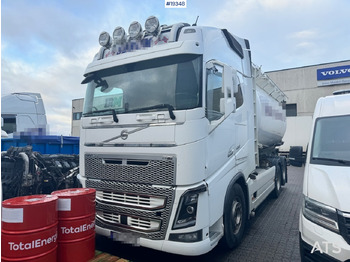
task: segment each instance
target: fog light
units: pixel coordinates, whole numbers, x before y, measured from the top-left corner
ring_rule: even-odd
[[[140,23],[136,21],[135,21],[130,24],[128,32],[129,32],[129,35],[131,39],[137,39],[141,37],[142,35],[142,27]]]
[[[106,32],[102,32],[99,37],[99,42],[101,46],[106,47],[110,46],[111,42],[110,35]]]
[[[124,42],[125,42],[126,38],[126,34],[124,28],[123,28],[119,26],[117,27],[116,27],[113,33],[113,39],[117,42],[115,43],[120,44]]]
[[[170,241],[183,242],[188,242],[186,243],[193,242],[197,242],[202,241],[202,230],[199,230],[199,231],[187,233],[175,234],[170,234],[169,239]]]
[[[145,24],[145,28],[147,32],[153,35],[157,35],[159,28],[159,21],[155,16],[151,16],[146,20]]]

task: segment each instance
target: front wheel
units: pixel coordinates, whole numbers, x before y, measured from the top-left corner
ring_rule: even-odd
[[[234,184],[230,191],[228,193],[224,209],[224,232],[223,243],[225,247],[231,249],[239,245],[242,240],[247,218],[247,210],[246,203],[243,191],[239,184]]]

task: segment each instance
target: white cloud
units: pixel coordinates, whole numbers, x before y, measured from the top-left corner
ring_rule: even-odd
[[[350,7],[350,2],[342,0],[325,0],[321,1],[315,0],[227,0],[221,2],[212,9],[212,23],[222,28],[226,28],[235,35],[248,39],[251,45],[253,61],[258,64],[263,66],[263,70],[272,70],[330,62],[341,60],[349,59],[349,55],[345,51],[349,49],[345,44],[350,35],[346,26],[344,26],[344,20]]]
[[[303,31],[294,32],[288,35],[287,37],[291,39],[301,40],[308,39],[317,40],[315,39],[319,38],[319,33],[315,30],[301,30]]]
[[[41,93],[45,106],[50,132],[59,133],[65,135],[69,135],[71,126],[71,104],[73,99],[84,97],[86,87],[80,84],[83,78],[84,71],[87,64],[91,62],[94,55],[98,50],[93,49],[77,54],[79,59],[67,57],[62,54],[58,53],[54,55],[53,63],[48,66],[43,66],[37,65],[33,68],[32,65],[22,61],[10,61],[6,58],[2,58],[2,94],[8,94],[14,92],[36,92]]]

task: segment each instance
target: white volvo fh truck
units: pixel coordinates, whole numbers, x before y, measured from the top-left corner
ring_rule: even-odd
[[[303,202],[300,217],[299,227],[300,235],[300,253],[302,261],[350,261],[350,90],[337,91],[333,96],[323,97],[319,99],[316,105],[314,113],[312,130],[305,167],[303,189]]]
[[[116,27],[112,37],[106,32],[101,33],[99,40],[102,47],[88,66],[82,83],[87,85],[81,131],[80,166],[80,178],[83,186],[97,189],[96,210],[96,233],[115,239],[162,251],[186,255],[200,255],[213,249],[220,241],[229,248],[237,246],[241,241],[247,220],[253,215],[255,210],[269,194],[279,195],[281,187],[287,179],[285,158],[277,156],[275,147],[280,145],[286,127],[285,112],[282,107],[286,98],[283,92],[264,74],[252,64],[249,41],[229,34],[228,30],[180,23],[160,26],[157,18],[151,16],[145,23],[145,31],[137,21],[131,24],[127,35],[122,27]]]

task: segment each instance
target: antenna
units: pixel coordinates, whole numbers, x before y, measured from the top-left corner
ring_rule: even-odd
[[[197,26],[197,22],[199,17],[198,15],[197,18],[195,22],[192,26]]]

